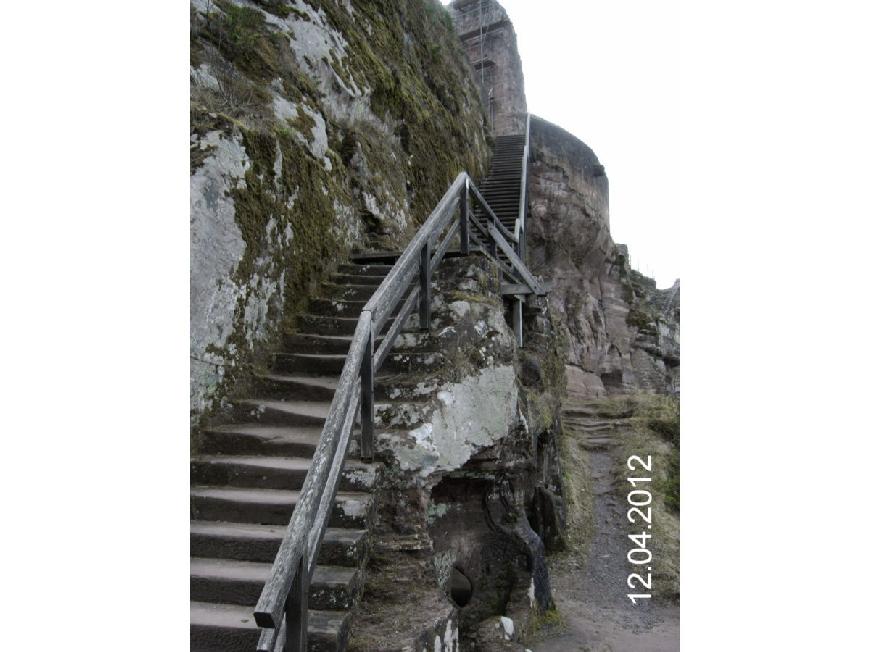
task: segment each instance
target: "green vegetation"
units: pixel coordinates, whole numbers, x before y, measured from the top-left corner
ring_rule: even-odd
[[[532,636],[542,629],[550,631],[562,629],[565,625],[564,618],[555,605],[550,610],[543,611],[536,607],[531,610],[526,631],[523,640]]]
[[[627,430],[621,442],[621,454],[616,458],[627,460],[630,455],[652,456],[652,513],[653,587],[654,595],[675,599],[679,597],[679,401],[673,398],[659,395],[634,395],[628,399],[634,406],[634,412]],[[631,489],[623,474],[618,474],[621,492],[627,494]]]
[[[285,19],[292,13],[298,16],[307,18],[307,14],[298,10],[284,2],[280,0],[253,0],[254,3],[270,13]]]
[[[238,188],[232,190],[235,217],[246,246],[231,282],[249,290],[235,308],[234,329],[225,346],[212,352],[225,361],[222,385],[214,396],[224,396],[243,386],[250,371],[262,364],[249,342],[244,313],[255,282],[283,283],[284,308],[281,314],[271,314],[278,306],[269,306],[270,341],[257,348],[268,349],[283,331],[293,330],[293,319],[334,265],[346,257],[353,242],[343,234],[359,226],[352,216],[364,214],[361,193],[372,195],[386,216],[408,211],[411,218],[406,233],[372,219],[373,244],[383,248],[400,247],[430,212],[460,169],[481,177],[486,166],[487,146],[480,127],[483,112],[447,11],[433,0],[374,0],[354,5],[353,17],[340,0],[311,0],[297,8],[278,0],[254,0],[252,5],[240,6],[229,0],[214,0],[208,14],[191,13],[191,66],[204,66],[208,82],[191,88],[191,133],[201,136],[216,130],[240,140],[251,164]],[[314,12],[322,11],[327,25],[342,35],[346,57],[334,48],[325,58],[339,79],[314,79],[304,70],[323,69],[323,61],[297,61],[292,32],[270,25],[264,12],[281,17],[316,23]],[[382,125],[370,116],[339,125],[321,88],[329,83],[362,91]],[[331,170],[307,148],[315,122],[303,105],[324,117]],[[277,120],[272,106],[276,92],[298,106],[295,119]],[[191,146],[192,175],[215,150]],[[292,241],[279,237],[292,227]],[[366,100],[359,100],[363,113]]]
[[[356,84],[371,88],[371,108],[385,123],[394,123],[409,164],[406,175],[411,194],[411,211],[416,224],[421,224],[457,174],[465,167],[477,179],[484,174],[486,161],[472,153],[486,148],[484,143],[477,143],[478,125],[469,123],[463,116],[483,114],[478,95],[471,82],[470,73],[446,9],[434,0],[375,0],[355,6],[353,18],[336,0],[313,0],[309,3],[316,9],[322,9],[329,21],[347,39],[350,56],[343,62],[332,60],[331,65],[345,84],[350,85],[351,76]],[[363,24],[369,25],[371,29],[360,29]]]
[[[645,311],[635,306],[632,306],[626,318],[626,323],[630,326],[636,327],[642,330],[651,330],[655,328],[655,321],[653,317]]]
[[[269,30],[263,13],[252,7],[238,6],[226,0],[215,0],[215,4],[220,10],[210,14],[201,33],[202,37],[216,47],[224,57],[253,79],[267,82],[277,76],[279,43],[276,35]]]

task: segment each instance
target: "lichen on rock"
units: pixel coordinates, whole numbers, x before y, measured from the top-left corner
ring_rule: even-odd
[[[456,174],[463,169],[480,178],[488,155],[483,113],[445,9],[431,0],[403,0],[393,4],[323,0],[276,2],[245,0],[191,1],[191,419],[194,426],[246,380],[285,331],[293,328],[293,317],[333,267],[355,249],[400,248],[435,205]]]

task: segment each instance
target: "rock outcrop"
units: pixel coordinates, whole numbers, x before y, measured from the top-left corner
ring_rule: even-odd
[[[303,307],[314,286],[353,249],[399,248],[425,218],[459,171],[465,169],[478,177],[485,169],[489,152],[483,111],[468,66],[446,10],[435,0],[402,0],[393,3],[335,0],[276,2],[261,0],[191,0],[191,421],[195,426],[203,413],[218,405],[277,341],[283,321]]]
[[[525,348],[521,351],[505,318],[496,267],[483,256],[445,260],[434,282],[433,332],[425,338],[428,346],[443,353],[421,377],[407,376],[384,381],[394,402],[379,409],[378,447],[385,465],[366,595],[353,628],[351,649],[360,652],[391,650],[432,650],[435,638],[473,641],[480,623],[492,618],[511,617],[520,631],[533,613],[550,608],[552,601],[544,550],[556,548],[564,521],[558,460],[554,443],[559,429],[559,402],[564,383],[560,338],[553,332],[545,302],[527,327]],[[445,623],[458,628],[458,635],[448,633]]]
[[[679,288],[657,291],[654,282],[631,269],[627,247],[614,243],[609,232],[609,187],[605,169],[591,148],[569,132],[538,117],[531,118],[532,164],[529,175],[530,210],[526,225],[528,262],[535,273],[554,282],[551,306],[568,330],[568,391],[577,398],[629,391],[677,391],[679,386]],[[526,104],[522,67],[514,29],[506,10],[494,0],[454,0],[450,6],[451,16],[474,71],[474,78],[496,135],[518,134],[525,129]]]
[[[530,140],[533,160],[529,178],[531,210],[527,223],[527,244],[530,269],[553,282],[550,300],[554,312],[561,317],[568,331],[569,391],[578,397],[637,390],[672,391],[678,387],[679,346],[679,286],[667,291],[657,291],[654,281],[631,269],[627,247],[614,243],[609,230],[609,185],[604,167],[590,148],[565,130],[537,117],[532,117]]]

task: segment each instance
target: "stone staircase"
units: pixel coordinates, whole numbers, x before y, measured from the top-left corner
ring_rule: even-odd
[[[633,408],[627,406],[623,409],[614,409],[612,406],[593,401],[564,404],[561,412],[563,427],[576,433],[579,437],[580,446],[589,451],[600,451],[609,449],[616,444],[619,431],[630,423],[630,419],[634,412]]]
[[[353,263],[342,265],[309,303],[308,312],[297,317],[298,331],[285,336],[281,352],[275,353],[268,372],[257,375],[251,395],[234,399],[228,419],[203,429],[200,453],[191,460],[191,616],[190,635],[192,652],[254,651],[260,632],[252,616],[309,469],[362,310],[400,254],[385,252],[357,256]],[[381,465],[359,461],[358,428],[350,444],[330,522],[322,544],[308,594],[308,649],[313,652],[340,652],[346,648],[354,609],[363,591],[375,507],[374,494]],[[411,385],[401,389],[413,377],[420,378],[445,361],[440,350],[426,350],[431,340],[428,333],[403,333],[384,361],[375,384],[375,423],[380,429],[411,428],[420,420],[411,397],[420,390]],[[480,191],[507,228],[513,232],[519,204],[524,136],[498,137],[489,175]],[[405,324],[406,330],[414,330],[415,314]],[[393,323],[390,319],[381,332],[386,332]],[[447,251],[447,259],[460,252]]]
[[[518,214],[521,189],[521,182],[525,134],[496,137],[494,150],[487,176],[480,186],[481,193],[487,203],[506,228],[513,233]],[[476,207],[474,213],[478,220],[485,224],[485,215],[482,208]],[[482,235],[475,229],[479,238]]]
[[[233,401],[231,421],[204,429],[201,453],[191,460],[191,627],[191,651],[254,651],[259,634],[252,614],[294,508],[320,436],[359,314],[365,303],[389,271],[390,264],[343,264],[299,319],[299,331],[285,337],[283,350],[275,354],[270,372],[257,376],[255,395]],[[373,489],[380,473],[379,465],[360,462],[356,442],[352,440],[330,522],[323,541],[309,591],[309,651],[343,651],[347,641],[352,610],[361,593],[369,547],[369,530],[374,511]],[[430,360],[433,354],[398,349],[383,365],[383,374],[416,368],[422,359]],[[384,399],[384,385],[379,383],[376,398]]]

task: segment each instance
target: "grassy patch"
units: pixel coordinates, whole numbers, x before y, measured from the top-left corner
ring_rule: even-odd
[[[623,438],[615,461],[623,463],[632,455],[652,456],[652,507],[653,595],[670,599],[679,599],[679,403],[673,398],[655,395],[635,395],[621,401],[634,404],[634,412]],[[617,475],[619,495],[627,495],[632,488],[626,480],[626,473],[620,471]]]
[[[588,551],[588,545],[593,535],[594,496],[593,491],[589,458],[589,453],[581,445],[583,434],[564,424],[562,434],[558,439],[558,444],[562,475],[563,491],[566,510],[566,546],[567,554],[578,554],[585,561]]]

